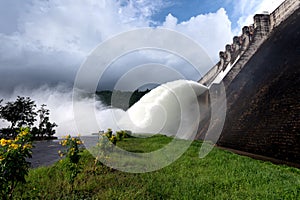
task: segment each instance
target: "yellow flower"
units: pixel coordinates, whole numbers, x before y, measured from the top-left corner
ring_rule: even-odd
[[[0,141],[1,146],[5,146],[6,144],[6,140],[2,138]]]
[[[5,146],[11,144],[12,142],[12,140],[8,140],[2,139],[0,141],[1,146]]]
[[[76,141],[76,143],[79,145],[83,143],[79,140]]]
[[[110,138],[108,139],[111,141],[112,141],[116,139],[116,136],[114,135]]]
[[[22,137],[27,135],[29,132],[27,131],[21,131],[19,135]]]
[[[18,149],[20,147],[18,146],[20,145],[16,144],[13,143],[8,146],[13,149]]]
[[[75,149],[76,148],[70,148],[69,152],[71,155],[72,157],[74,155]]]
[[[30,144],[25,144],[23,147],[23,149],[31,149],[32,147],[32,145]]]
[[[58,152],[58,153],[60,157],[63,157],[63,153],[60,149]]]
[[[4,160],[5,158],[1,156],[0,157],[0,162]]]
[[[64,140],[59,143],[63,146],[66,146],[68,141],[69,140]]]
[[[20,137],[18,135],[15,139],[15,143],[16,142],[20,140]]]

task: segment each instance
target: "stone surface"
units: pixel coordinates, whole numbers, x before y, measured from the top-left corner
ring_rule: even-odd
[[[294,166],[300,166],[300,82],[300,0],[286,0],[270,15],[263,14],[254,16],[254,26],[255,30],[248,48],[240,53],[238,58],[233,66],[226,75],[223,80],[226,89],[227,101],[227,116],[224,128],[218,143],[221,146],[251,155],[257,155],[266,159],[280,161],[291,164]],[[219,88],[218,84],[211,84],[221,71],[215,65],[199,82],[203,84],[210,85],[210,91],[214,88]],[[209,111],[205,122],[201,120],[199,132],[197,136],[198,139],[204,139],[209,123],[218,124],[218,119],[214,122],[209,121],[210,113]]]
[[[252,153],[300,164],[300,58],[300,8],[295,13],[277,27],[275,29],[268,38],[251,57],[240,69],[237,69],[238,73],[233,73],[234,69],[224,79],[226,89],[228,104],[228,110],[226,122],[220,139],[218,142],[219,145]]]

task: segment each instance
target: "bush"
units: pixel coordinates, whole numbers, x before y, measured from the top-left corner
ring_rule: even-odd
[[[116,134],[117,140],[120,141],[124,139],[125,138],[129,138],[130,136],[129,132],[124,130],[119,130],[121,131],[117,131]]]
[[[82,141],[78,138],[72,137],[70,135],[66,136],[64,140],[60,142],[61,145],[67,148],[66,149],[65,151],[60,151],[58,152],[62,158],[63,156],[67,157],[65,159],[61,161],[64,169],[66,173],[66,177],[68,181],[71,185],[71,188],[73,188],[73,184],[76,177],[80,171],[80,167],[78,163],[79,163],[80,157],[80,150],[81,152],[80,146],[82,143]]]
[[[28,128],[21,128],[18,134],[14,140],[10,140],[2,139],[0,141],[0,193],[3,199],[11,199],[13,192],[15,188],[19,182],[26,183],[25,177],[28,173],[30,165],[30,162],[26,162],[26,158],[30,158],[32,153],[31,149],[33,148],[31,140],[31,135]]]
[[[92,148],[91,151],[93,151],[93,155],[97,155],[95,156],[94,167],[93,166],[95,172],[96,169],[96,165],[100,162],[98,162],[99,160],[106,161],[109,159],[109,154],[112,150],[113,152],[113,146],[117,144],[117,142],[122,140],[125,138],[131,137],[130,132],[128,131],[123,130],[117,131],[114,135],[112,129],[108,129],[106,132],[99,136],[99,139],[96,147]]]

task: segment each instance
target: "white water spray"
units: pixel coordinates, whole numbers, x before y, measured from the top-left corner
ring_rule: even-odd
[[[98,101],[94,102],[92,98],[82,98],[78,104],[82,119],[86,118],[89,119],[91,114],[86,112],[86,107],[91,108],[96,117],[97,123],[95,124],[86,119],[85,123],[79,123],[83,131],[77,131],[76,123],[78,127],[78,122],[74,120],[71,93],[62,86],[52,89],[45,86],[35,91],[20,89],[15,91],[12,95],[8,96],[0,95],[6,101],[14,101],[18,95],[23,96],[29,96],[40,105],[44,103],[50,110],[50,120],[58,124],[56,136],[62,136],[70,134],[75,136],[79,134],[84,135],[91,135],[91,133],[96,133],[100,130],[106,130],[110,128],[115,131],[120,130],[129,130],[134,133],[145,134],[158,134],[173,135],[182,138],[189,138],[189,134],[187,128],[192,127],[193,131],[197,128],[199,121],[199,110],[197,97],[203,93],[207,88],[193,81],[179,80],[160,85],[145,95],[126,112],[120,109],[113,108],[107,109]],[[1,122],[1,127],[5,127],[9,124]]]
[[[171,136],[188,139],[191,133],[187,132],[192,128],[192,130],[197,130],[200,118],[199,102],[197,97],[207,90],[207,88],[193,81],[179,80],[164,84],[154,89],[142,97],[141,99],[125,112],[120,115],[120,111],[115,110],[119,113],[114,112],[116,124],[120,129],[130,130],[134,133],[143,134],[157,134],[159,133]]]

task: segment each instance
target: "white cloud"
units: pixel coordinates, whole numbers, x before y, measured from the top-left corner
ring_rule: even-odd
[[[151,7],[144,6],[143,10],[137,10],[137,6],[133,7],[133,5],[121,6],[115,1],[96,0],[80,1],[67,0],[41,1],[34,0],[26,5],[23,11],[18,11],[18,19],[17,30],[12,34],[0,34],[0,39],[2,43],[0,51],[6,53],[0,55],[0,60],[10,60],[22,59],[22,54],[29,52],[35,54],[45,54],[40,64],[52,62],[45,57],[55,53],[59,60],[62,54],[68,54],[73,57],[78,61],[83,59],[86,55],[102,41],[118,33],[135,28],[149,26],[148,14],[144,15],[137,14],[147,9],[149,13],[153,8],[152,4],[148,5]],[[146,5],[146,1],[139,1],[140,5]],[[66,61],[67,66],[69,60],[61,59]]]
[[[173,14],[168,14],[168,16],[166,18],[164,23],[163,24],[164,27],[167,28],[173,29],[176,28],[178,21],[179,20],[175,17],[171,15]]]
[[[41,0],[21,1],[23,2],[13,1],[0,1],[0,21],[8,25],[0,26],[0,70],[37,69],[42,71],[44,69],[60,72],[64,74],[74,74],[88,54],[95,47],[104,40],[118,33],[140,27],[147,27],[152,23],[151,16],[164,7],[170,5],[171,1],[167,1],[159,0],[155,1],[147,0],[131,1],[123,0],[114,1],[104,0],[89,0],[83,1],[75,0],[57,0],[49,1]],[[187,35],[196,41],[203,47],[214,62],[218,62],[218,52],[224,49],[225,43],[231,43],[233,34],[231,28],[231,23],[225,10],[221,8],[217,12],[193,17],[187,21],[179,23],[177,18],[170,14],[166,17],[162,27],[169,28],[178,31]],[[271,11],[275,9],[283,0],[242,0],[235,3],[234,11],[239,17],[239,28],[233,32],[237,33],[241,31],[242,26],[253,23],[253,15],[266,10]],[[169,63],[175,59],[169,58],[173,60],[164,62]],[[17,6],[22,6],[22,10]]]
[[[256,12],[259,13],[266,11],[270,13],[274,11],[277,7],[285,1],[286,0],[266,0],[262,1],[262,2],[257,9]]]
[[[264,12],[268,12],[270,13],[274,11],[284,0],[244,0],[237,2],[235,9],[237,13],[238,12],[239,12],[241,16],[238,21],[238,26],[237,30],[234,31],[236,34],[241,33],[241,28],[244,26],[249,25],[254,23],[253,18],[255,14],[260,14]]]
[[[140,27],[148,27],[152,22],[150,17],[160,9],[169,4],[162,0],[156,1],[145,0],[133,1],[118,1],[94,0],[82,1],[66,0],[62,1],[58,0],[48,1],[32,0],[23,5],[23,9],[13,10],[16,14],[17,20],[12,20],[12,22],[17,22],[16,29],[13,33],[8,33],[0,30],[0,70],[14,70],[15,74],[19,69],[28,71],[31,70],[33,75],[39,69],[39,76],[43,75],[42,79],[49,78],[50,75],[45,72],[50,70],[60,74],[71,74],[68,80],[72,79],[77,70],[88,54],[93,49],[101,42],[118,33]],[[232,37],[230,26],[230,22],[224,9],[220,9],[219,11],[205,15],[200,15],[192,18],[188,21],[179,24],[176,18],[171,15],[167,16],[166,21],[162,27],[170,28],[180,32],[186,34],[199,43],[203,47],[215,63],[218,59],[218,51],[222,50],[226,42],[231,41]],[[31,78],[33,82],[36,77],[33,76]],[[166,58],[165,63],[171,62]],[[19,85],[20,81],[14,83]],[[54,72],[53,76],[57,76]]]
[[[192,38],[200,45],[204,48],[207,53],[212,59],[215,63],[219,60],[218,53],[219,51],[223,50],[226,43],[231,43],[233,35],[231,31],[231,23],[224,8],[220,8],[216,13],[211,13],[204,15],[199,15],[195,17],[190,18],[190,20],[184,22],[178,23],[178,19],[170,14],[167,17],[162,27],[169,28],[185,34]]]
[[[73,78],[75,73],[90,51],[94,49],[99,43],[115,34],[134,28],[149,26],[149,21],[148,16],[137,14],[141,11],[129,6],[120,6],[119,2],[114,1],[96,0],[81,1],[67,0],[62,1],[58,0],[49,1],[31,0],[26,3],[22,3],[23,9],[12,9],[19,5],[17,1],[12,1],[9,5],[5,2],[0,1],[0,8],[7,7],[11,12],[12,17],[5,12],[0,13],[0,18],[5,18],[7,24],[14,23],[13,26],[0,28],[0,88],[4,89],[6,84],[14,85],[23,84],[20,80],[25,75],[21,74],[26,71],[27,78],[34,82],[40,77],[46,83],[48,79],[55,79],[55,77],[62,74],[66,75],[66,78],[60,81],[69,80]],[[12,78],[7,82],[4,76],[9,70]],[[154,9],[156,4],[149,4],[149,10]],[[126,14],[122,14],[121,9],[126,10]],[[146,4],[146,1],[141,1],[140,4]],[[47,73],[49,71],[56,72],[51,74]]]

